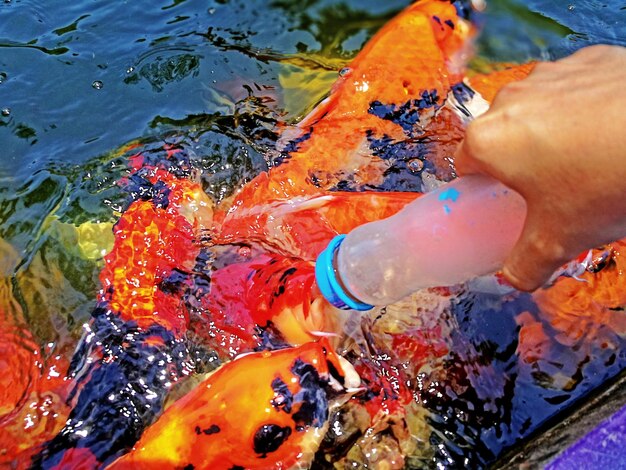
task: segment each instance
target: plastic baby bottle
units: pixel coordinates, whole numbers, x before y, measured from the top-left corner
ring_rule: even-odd
[[[497,271],[521,234],[526,214],[526,203],[519,194],[490,177],[479,175],[469,175],[460,178],[418,198],[392,217],[359,226],[346,235],[338,235],[318,257],[316,265],[316,279],[321,292],[336,307],[346,309],[367,310],[376,305],[388,305],[421,288],[452,285]]]

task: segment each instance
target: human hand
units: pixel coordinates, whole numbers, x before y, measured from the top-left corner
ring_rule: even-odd
[[[546,282],[556,269],[585,250],[626,236],[626,48],[614,46],[591,46],[555,63],[539,63],[527,79],[506,85],[497,95],[489,111],[469,124],[464,140],[457,150],[455,164],[459,174],[480,173],[490,175],[521,194],[526,199],[528,210],[525,225],[520,238],[505,262],[502,273],[515,288],[528,291],[536,289]]]

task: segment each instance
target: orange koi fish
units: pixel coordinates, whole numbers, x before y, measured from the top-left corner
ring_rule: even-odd
[[[0,239],[0,257],[2,264],[0,283],[0,367],[1,372],[0,379],[0,466],[18,469],[28,468],[40,445],[52,438],[58,433],[69,410],[65,403],[69,390],[68,383],[65,378],[69,364],[62,346],[51,342],[43,346],[37,340],[36,334],[29,329],[29,323],[21,304],[15,296],[10,275],[19,261],[19,255],[10,243]]]
[[[248,248],[241,250],[244,255],[214,272],[211,278],[212,290],[201,302],[210,313],[213,320],[246,340],[249,346],[259,326],[274,331],[274,336],[292,346],[315,340],[320,334],[341,332],[338,312],[327,304],[315,287],[314,260],[330,239],[338,233],[356,226],[394,213],[417,196],[411,193],[395,194],[336,193],[325,196],[264,206],[246,212],[243,207],[237,218],[230,218],[229,222],[213,241],[222,244],[242,244]],[[242,329],[242,325],[249,325],[246,333]]]
[[[0,311],[0,363],[3,372],[0,378],[0,395],[2,399],[0,406],[0,446],[6,456],[11,456],[13,468],[27,468],[33,455],[37,451],[37,446],[54,436],[59,430],[55,416],[69,411],[62,405],[69,391],[64,377],[68,364],[62,355],[54,356],[45,361],[39,347],[26,327]]]
[[[357,189],[376,189],[384,187],[385,173],[397,160],[404,161],[409,177],[427,170],[442,179],[450,179],[453,175],[449,159],[462,135],[462,124],[456,116],[442,108],[446,97],[463,78],[466,48],[473,29],[469,22],[459,17],[455,6],[449,1],[427,0],[411,5],[380,30],[341,74],[327,99],[302,121],[294,131],[285,135],[282,150],[288,154],[283,163],[249,183],[232,202],[230,216],[242,206],[249,207],[274,201],[320,193],[326,190]]]
[[[241,356],[214,372],[191,392],[168,408],[158,422],[148,429],[130,453],[120,458],[109,467],[113,469],[186,468],[203,468],[220,469],[243,468],[288,469],[311,458],[325,432],[329,410],[329,404],[326,389],[334,384],[340,391],[346,382],[345,366],[332,351],[327,339],[319,342],[270,352],[259,352]],[[348,376],[348,386],[357,386],[359,382]]]
[[[493,101],[498,91],[505,85],[512,82],[524,79],[535,67],[536,63],[533,62],[519,65],[507,64],[502,64],[503,69],[487,74],[475,74],[470,76],[467,80],[472,90],[479,93],[483,99],[490,103]]]
[[[197,182],[190,179],[191,171],[178,157],[176,148],[168,148],[165,157],[152,162],[147,154],[131,157],[131,175],[123,184],[131,196],[131,201],[114,228],[115,242],[112,250],[105,258],[105,266],[100,275],[102,290],[86,332],[70,367],[75,380],[74,392],[70,397],[73,407],[65,426],[55,438],[48,442],[34,461],[35,466],[46,468],[63,468],[89,462],[88,467],[98,467],[127,449],[161,410],[163,402],[171,384],[190,373],[189,366],[183,365],[187,355],[183,340],[189,322],[187,297],[194,295],[193,271],[203,260],[201,245],[195,242],[212,220],[212,204]]]
[[[583,351],[588,351],[593,347],[617,349],[619,345],[618,338],[626,336],[626,317],[623,310],[626,305],[626,262],[624,255],[626,240],[621,240],[591,252],[590,260],[584,271],[573,277],[559,277],[550,288],[539,290],[532,295],[542,314],[536,318],[527,313],[519,320],[521,327],[518,352],[526,362],[533,363],[545,356],[551,345],[551,341],[546,331],[546,326],[553,330],[552,334],[557,343]]]

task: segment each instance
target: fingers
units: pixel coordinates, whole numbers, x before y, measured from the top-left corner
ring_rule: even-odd
[[[556,241],[558,234],[546,228],[545,220],[542,225],[541,220],[545,216],[535,216],[529,212],[522,234],[504,264],[502,272],[509,283],[519,290],[526,291],[533,291],[545,284],[554,272],[569,259],[561,244]]]
[[[492,129],[491,120],[488,114],[470,123],[466,129],[465,138],[457,148],[454,159],[456,171],[459,175],[479,173],[486,173],[482,163],[484,161],[490,161],[493,157],[493,147],[498,144],[491,141],[491,136],[497,136],[500,134]]]
[[[514,176],[524,172],[525,166],[523,160],[531,142],[526,124],[517,117],[516,109],[503,111],[492,109],[487,113],[469,124],[466,130],[465,138],[457,148],[454,159],[456,172],[460,175],[480,173],[494,177],[510,187],[517,190],[515,186],[511,184],[514,180]]]
[[[474,159],[471,154],[471,151],[465,139],[459,145],[456,150],[454,157],[454,166],[457,174],[460,176],[471,174],[479,173],[480,171]]]

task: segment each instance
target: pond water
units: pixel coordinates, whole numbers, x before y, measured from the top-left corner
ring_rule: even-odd
[[[213,200],[219,203],[256,175],[272,166],[278,125],[298,122],[325,96],[340,71],[374,32],[410,2],[398,0],[384,2],[348,0],[259,1],[229,0],[168,0],[127,2],[7,0],[0,4],[0,268],[0,313],[9,331],[14,323],[28,327],[15,332],[22,346],[37,353],[37,364],[22,362],[24,381],[32,380],[30,369],[43,380],[56,380],[55,371],[70,360],[95,306],[103,257],[113,244],[112,228],[127,200],[118,182],[128,175],[129,144],[139,145],[145,153],[160,152],[164,141],[184,149],[194,167],[200,169],[203,188]],[[529,367],[516,354],[520,326],[536,307],[525,295],[509,302],[472,295],[452,306],[454,351],[445,359],[446,378],[424,375],[420,399],[429,412],[428,452],[407,460],[408,466],[449,468],[486,466],[552,417],[616,375],[626,366],[623,336],[602,330],[603,341],[584,347],[556,341],[547,361]],[[559,58],[594,42],[626,45],[626,7],[619,1],[492,0],[479,20],[483,27],[471,68],[478,71],[491,70],[493,62],[522,62]],[[17,430],[34,428],[24,442],[37,442],[36,436],[55,425],[54,415],[63,405],[37,399],[32,413],[17,411],[30,405],[29,396],[12,397],[8,391],[0,404],[0,463],[21,454]],[[339,459],[345,449],[330,444],[325,453]],[[0,351],[19,360],[19,352],[0,345]],[[0,359],[1,367],[13,367],[11,360]]]

